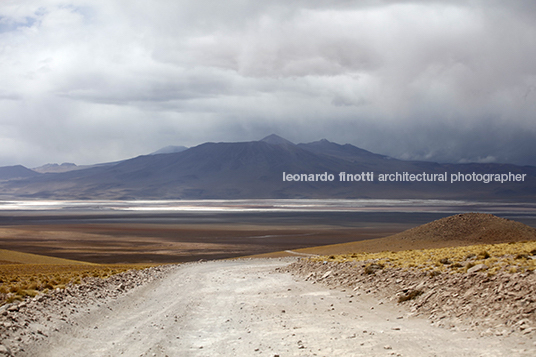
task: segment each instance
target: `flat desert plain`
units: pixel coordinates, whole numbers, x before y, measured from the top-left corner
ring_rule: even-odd
[[[92,212],[76,212],[60,213],[59,212],[1,212],[0,217],[0,247],[10,250],[103,264],[126,263],[170,263],[229,258],[365,240],[388,236],[449,215],[448,213],[398,213],[380,212],[374,213],[352,212],[278,212],[169,214],[137,213],[118,214],[113,212],[96,213]]]

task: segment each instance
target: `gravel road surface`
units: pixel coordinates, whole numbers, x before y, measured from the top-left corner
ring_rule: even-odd
[[[429,321],[423,318],[409,317],[407,311],[391,303],[383,304],[369,296],[352,291],[331,290],[325,286],[299,280],[289,274],[277,272],[276,268],[287,264],[292,260],[266,259],[219,261],[181,265],[169,272],[164,279],[158,279],[134,289],[128,293],[76,317],[76,324],[67,329],[63,328],[32,346],[27,346],[21,356],[52,356],[56,357],[89,356],[279,356],[443,356],[509,356],[533,356],[534,345],[527,346],[516,336],[501,336],[481,337],[475,332],[467,332],[431,327]]]

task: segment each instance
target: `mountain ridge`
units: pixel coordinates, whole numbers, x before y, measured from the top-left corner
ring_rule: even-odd
[[[0,167],[0,181],[6,180],[21,179],[36,176],[40,174],[36,172],[21,165],[14,165],[12,166],[8,166]]]
[[[373,153],[349,144],[342,145],[325,140],[302,144],[295,144],[274,134],[257,141],[241,142],[204,143],[179,152],[143,155],[114,163],[98,165],[66,172],[39,174],[20,179],[3,181],[0,185],[0,197],[71,199],[221,199],[248,198],[414,198],[508,200],[533,200],[536,195],[536,185],[533,178],[536,174],[536,167],[529,166],[525,167],[507,164],[443,164],[420,161],[404,161]],[[468,182],[381,182],[379,174],[394,174],[395,172],[419,175],[426,173],[438,176],[458,172],[468,174],[475,172],[480,174],[509,173],[516,175],[525,174],[529,179],[525,182],[496,183]],[[292,180],[285,179],[289,175],[322,175],[332,180]],[[374,179],[368,182],[360,178],[363,173],[373,173]],[[350,174],[352,182],[339,180],[342,174]]]

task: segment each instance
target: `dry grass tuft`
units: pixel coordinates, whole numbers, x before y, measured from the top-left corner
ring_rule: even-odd
[[[382,264],[377,264],[373,263],[368,265],[365,267],[365,273],[368,274],[374,274],[377,273],[375,272],[384,268],[384,265]]]
[[[309,259],[316,261],[328,260],[337,262],[360,261],[368,264],[365,268],[367,274],[371,274],[382,268],[389,268],[416,269],[429,272],[433,275],[440,273],[464,273],[476,265],[483,264],[487,267],[487,274],[492,275],[500,271],[509,272],[523,272],[536,270],[536,241],[527,241],[496,244],[482,244],[470,246],[415,250],[408,250],[395,252],[387,251],[376,253],[354,253],[337,255],[313,257]]]
[[[133,269],[142,269],[149,266],[135,265],[64,265],[42,264],[0,264],[0,305],[23,299],[27,296],[34,296],[41,292],[44,292],[58,288],[62,289],[71,284],[78,284],[89,278],[104,278]]]

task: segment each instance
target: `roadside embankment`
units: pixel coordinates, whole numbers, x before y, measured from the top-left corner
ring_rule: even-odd
[[[70,284],[64,289],[59,288],[44,294],[0,306],[0,335],[2,339],[0,343],[0,356],[7,355],[14,355],[24,349],[24,346],[46,338],[52,333],[62,328],[70,328],[73,324],[72,317],[87,313],[103,304],[153,280],[160,279],[175,266],[157,266],[141,270],[131,270],[111,276],[106,279],[96,278],[88,278],[81,284]]]
[[[457,272],[439,271],[429,271],[416,268],[387,267],[376,260],[362,261],[331,261],[326,256],[327,260],[315,259],[303,259],[284,268],[289,272],[313,283],[320,283],[333,287],[353,290],[355,294],[367,294],[375,297],[380,301],[390,301],[407,307],[413,314],[428,317],[434,326],[463,330],[477,330],[483,335],[509,335],[515,333],[525,335],[531,339],[536,338],[536,297],[535,293],[536,274],[529,270],[518,272],[500,271],[491,275],[481,266],[476,269]]]

